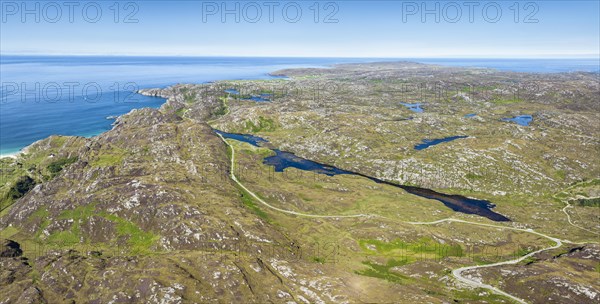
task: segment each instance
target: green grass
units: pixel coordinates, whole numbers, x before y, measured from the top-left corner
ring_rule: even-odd
[[[576,199],[575,201],[577,205],[587,207],[600,207],[600,197],[598,198],[584,198]]]
[[[315,257],[317,256],[313,257],[312,256],[311,260],[316,263],[324,264],[326,261],[326,259],[322,257]]]
[[[252,146],[249,144],[243,144],[239,146],[238,151],[247,155],[256,155],[260,157],[262,159],[271,156],[275,155],[275,152],[272,151],[266,148],[260,148]]]
[[[359,240],[359,244],[364,251],[369,253],[389,256],[393,256],[414,259],[420,258],[425,259],[439,259],[450,256],[456,256],[461,257],[464,255],[462,247],[458,245],[450,246],[438,243],[431,239],[423,237],[415,242],[407,242],[397,239],[390,242],[385,242],[371,239],[367,240]],[[375,247],[375,252],[368,247]]]
[[[196,100],[197,93],[195,92],[188,94],[184,94],[184,99],[185,103],[190,104],[195,102]]]
[[[62,248],[66,246],[70,248],[74,245],[85,243],[89,243],[89,240],[83,240],[81,232],[80,225],[86,222],[93,216],[100,216],[114,223],[118,238],[123,237],[127,239],[127,248],[130,254],[134,255],[139,254],[149,253],[152,246],[159,238],[151,232],[144,231],[132,222],[112,214],[104,212],[97,212],[96,207],[97,203],[93,203],[88,205],[80,206],[74,209],[63,211],[58,217],[58,219],[67,220],[71,219],[73,220],[68,230],[54,232],[49,235],[45,242],[50,245]],[[47,217],[48,213],[45,209],[39,209],[32,216],[43,218]],[[47,220],[44,220],[39,230],[40,231],[44,230],[48,224]],[[42,233],[38,232],[38,239]]]
[[[242,202],[242,204],[252,211],[254,213],[263,219],[270,222],[270,219],[267,214],[256,205],[251,195],[246,191],[238,185],[236,183],[236,189],[237,187],[240,194],[240,198]],[[232,154],[232,146],[227,145],[227,156],[229,160],[231,160]],[[241,150],[246,153],[251,153],[255,152],[261,153],[260,148],[255,150]]]
[[[225,106],[220,106],[216,111],[215,109],[214,115],[217,116],[222,116],[226,114],[227,112],[227,107]]]
[[[29,276],[31,279],[33,284],[37,284],[39,281],[41,276],[40,275],[38,271],[37,271],[34,267],[30,273],[29,272]]]
[[[256,124],[250,120],[245,121],[245,130],[253,133],[262,132],[268,132],[273,131],[276,129],[276,125],[273,119],[267,118],[260,116],[258,118],[258,124]]]
[[[32,213],[31,217],[35,217],[44,218],[48,217],[49,213],[47,209],[43,208],[39,208],[39,209]]]
[[[50,173],[52,178],[53,177],[54,177],[66,167],[73,163],[77,161],[79,159],[76,157],[72,157],[70,158],[64,158],[54,161],[47,165],[47,169]]]
[[[159,236],[141,229],[134,223],[115,215],[104,212],[103,211],[95,214],[102,217],[115,223],[118,239],[123,237],[127,239],[128,250],[131,255],[147,254],[151,252],[151,248],[159,238]]]
[[[516,250],[514,256],[518,257],[526,255],[532,252],[532,250],[527,248],[518,248],[520,249]]]
[[[76,231],[71,230],[69,231],[65,231],[55,232],[49,235],[46,241],[49,244],[60,247],[71,247],[72,245],[80,243],[80,236],[77,229]],[[72,228],[73,230],[73,225]]]
[[[99,167],[105,167],[115,165],[117,165],[123,161],[123,155],[100,155],[96,160],[92,162],[92,166]]]
[[[81,206],[71,210],[64,210],[57,218],[64,220],[72,219],[73,221],[71,225],[70,230],[55,232],[51,234],[46,241],[50,244],[60,247],[65,246],[70,246],[74,244],[78,244],[82,241],[80,226],[83,222],[87,222],[89,218],[95,214],[95,203],[92,204]],[[47,212],[42,211],[41,214],[47,214]]]
[[[14,184],[10,187],[8,191],[5,195],[0,202],[0,211],[5,209],[12,205],[15,201],[24,196],[32,189],[36,186],[36,181],[30,177],[25,175],[18,178]]]
[[[13,226],[9,226],[1,230],[0,231],[0,238],[8,239],[19,232],[19,231],[20,230]]]
[[[472,173],[468,173],[465,175],[467,179],[474,180],[478,180],[483,179],[483,177],[479,175]]]
[[[232,146],[226,144],[226,151],[228,162],[229,163],[231,163],[231,161],[233,153]],[[231,168],[231,170],[233,170],[236,168]],[[223,139],[226,141],[227,141],[227,139]]]
[[[382,279],[394,283],[402,283],[406,281],[408,277],[390,271],[392,267],[402,266],[408,264],[408,261],[402,260],[389,259],[385,265],[383,265],[368,261],[362,261],[363,264],[369,267],[369,268],[357,271],[355,271],[356,274]]]
[[[534,263],[538,261],[538,259],[534,257],[529,257],[520,262],[523,263],[521,264],[528,265]]]
[[[219,98],[220,105],[212,110],[211,114],[213,118],[212,120],[208,122],[209,126],[212,121],[218,120],[221,117],[226,115],[229,111],[229,107],[227,102],[228,98],[226,97],[219,97],[218,100]]]
[[[472,302],[481,303],[513,303],[503,296],[490,293],[488,290],[480,288],[474,289],[476,290],[460,289],[454,290],[452,298],[454,303],[474,303]]]
[[[157,236],[150,232],[146,232],[140,229],[138,226],[131,222],[113,215],[107,218],[117,223],[116,229],[119,236],[128,236],[128,243],[130,251],[133,254],[148,253],[152,245],[158,240],[158,236]]]
[[[269,219],[268,215],[255,204],[250,194],[241,188],[238,187],[240,193],[240,197],[242,201],[242,204],[245,206],[257,215],[263,219],[269,221]]]
[[[114,148],[108,151],[104,151],[94,160],[90,163],[94,167],[106,167],[118,165],[122,163],[126,155],[126,151],[118,148]]]
[[[499,98],[501,99],[497,99],[491,100],[492,103],[498,105],[505,105],[518,103],[523,101],[522,100],[518,98],[507,99]]]
[[[35,241],[36,240],[40,240],[41,239],[42,231],[44,231],[49,224],[50,223],[48,219],[49,214],[48,210],[43,207],[41,207],[31,214],[30,219],[34,219],[37,218],[41,221],[40,226],[36,232],[34,236]]]
[[[79,206],[77,208],[70,210],[66,210],[61,213],[58,218],[62,219],[85,220],[94,215],[95,213],[95,207],[96,203],[92,203],[87,205]]]
[[[185,114],[188,110],[187,108],[183,107],[175,111],[175,114],[180,117],[183,118]]]

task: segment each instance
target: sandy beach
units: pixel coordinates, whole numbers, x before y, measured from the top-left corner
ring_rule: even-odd
[[[5,158],[17,158],[18,155],[22,153],[20,152],[16,152],[14,153],[0,154],[0,159]]]

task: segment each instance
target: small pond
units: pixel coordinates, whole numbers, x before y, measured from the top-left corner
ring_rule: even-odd
[[[524,126],[529,126],[529,124],[533,121],[533,117],[530,115],[519,115],[512,118],[502,118],[502,121],[508,121],[516,123],[519,125]]]
[[[415,151],[416,150],[422,150],[427,148],[431,146],[437,145],[442,143],[452,141],[458,139],[466,138],[469,136],[449,136],[451,137],[447,137],[438,139],[423,139],[421,144],[418,144],[414,146]]]
[[[293,168],[325,174],[331,176],[342,174],[346,174],[360,176],[371,180],[377,183],[384,184],[403,189],[409,193],[418,196],[439,201],[454,211],[469,214],[474,214],[482,216],[495,221],[510,221],[510,219],[501,214],[495,212],[490,210],[496,206],[489,201],[469,198],[459,195],[450,195],[442,193],[429,189],[411,186],[400,185],[362,174],[341,169],[309,160],[298,156],[292,153],[281,151],[277,149],[270,149],[276,154],[264,158],[263,163],[269,165],[274,166],[276,172],[282,172],[287,168]],[[228,133],[217,130],[214,131],[226,138],[233,139],[251,144],[258,147],[263,147],[267,140],[253,135]]]
[[[408,103],[400,103],[404,106],[410,110],[417,113],[421,113],[424,112],[423,108],[421,107],[422,105],[422,103],[416,103],[412,104]]]

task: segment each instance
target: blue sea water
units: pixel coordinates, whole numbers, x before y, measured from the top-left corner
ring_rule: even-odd
[[[56,134],[65,135],[94,136],[110,129],[113,121],[107,117],[124,114],[135,108],[158,107],[163,103],[164,99],[131,94],[139,89],[172,85],[178,83],[200,83],[229,79],[266,79],[272,77],[268,73],[279,69],[301,67],[323,67],[338,63],[409,60],[426,63],[467,66],[479,66],[517,71],[538,72],[599,71],[597,60],[518,60],[492,59],[488,60],[454,59],[421,59],[401,58],[397,59],[357,58],[280,58],[220,57],[142,57],[120,56],[28,56],[0,55],[0,155],[14,153],[37,140]]]
[[[78,56],[11,56],[1,55],[0,60],[0,73],[2,77],[0,89],[0,154],[4,155],[14,153],[34,142],[55,134],[64,135],[94,136],[110,129],[113,120],[106,118],[124,114],[135,108],[150,107],[158,108],[164,103],[164,99],[139,95],[132,93],[143,88],[165,87],[179,83],[203,83],[220,80],[249,79],[265,79],[272,78],[269,73],[283,68],[306,67],[324,67],[337,63],[361,62],[372,61],[377,59],[287,58],[176,57]]]

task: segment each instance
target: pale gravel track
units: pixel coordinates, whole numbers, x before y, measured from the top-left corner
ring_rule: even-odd
[[[487,268],[504,265],[514,265],[536,254],[544,251],[558,248],[562,246],[563,240],[556,238],[537,232],[532,229],[526,229],[511,227],[493,225],[489,224],[472,222],[456,219],[443,219],[438,221],[428,222],[409,222],[407,223],[418,225],[423,225],[438,224],[444,222],[455,222],[496,228],[512,230],[525,232],[535,234],[551,240],[556,244],[553,246],[538,250],[525,255],[519,258],[507,261],[483,265],[462,267],[453,270],[452,275],[460,281],[472,287],[484,288],[509,298],[519,303],[527,304],[528,303],[524,300],[509,294],[493,286],[469,279],[463,276],[462,277],[462,272],[475,269]]]
[[[565,202],[566,204],[566,206],[561,210],[565,213],[567,217],[568,222],[573,226],[580,229],[591,233],[595,235],[600,235],[600,233],[596,232],[593,231],[575,224],[575,223],[572,222],[570,215],[567,211],[568,208],[572,207],[571,203]]]
[[[452,275],[459,281],[471,287],[488,289],[494,293],[504,296],[518,303],[526,304],[527,302],[524,300],[509,294],[495,287],[462,276],[462,272],[475,269],[487,268],[504,265],[514,265],[536,254],[544,251],[559,248],[564,243],[580,244],[566,240],[563,240],[549,236],[545,234],[537,232],[532,229],[526,229],[496,225],[468,221],[457,219],[448,218],[429,222],[417,222],[401,221],[404,223],[414,225],[433,225],[448,222],[462,223],[500,229],[504,229],[531,233],[548,239],[556,243],[555,245],[532,252],[519,258],[507,261],[483,265],[462,267],[453,270]],[[242,184],[234,174],[235,150],[231,144],[221,135],[216,133],[221,139],[231,150],[230,176],[233,181],[259,202],[269,208],[284,213],[299,216],[315,218],[377,218],[383,218],[389,220],[393,220],[380,215],[363,214],[345,215],[318,215],[302,213],[284,209],[273,206],[266,202],[257,195]],[[576,227],[568,217],[570,223]]]
[[[580,226],[572,222],[570,214],[567,211],[568,208],[572,207],[568,200],[564,199],[561,199],[557,197],[558,193],[552,196],[554,197],[554,198],[566,204],[566,205],[562,210],[565,214],[570,225],[577,228],[591,233],[595,235],[599,235],[600,237],[600,233],[596,232]],[[569,186],[564,190],[560,193],[565,193],[565,190],[566,191],[573,188],[577,186],[582,183],[577,183],[577,184]],[[571,242],[569,243],[578,244],[582,244],[580,243]],[[597,242],[589,242],[592,243],[598,244]]]
[[[370,215],[361,214],[351,215],[317,215],[307,214],[289,210],[284,209],[273,206],[266,202],[253,192],[244,186],[237,178],[234,173],[235,151],[232,145],[228,143],[222,135],[217,133],[217,134],[227,145],[231,150],[231,163],[230,176],[232,180],[259,202],[269,208],[283,213],[300,216],[318,218],[348,218],[369,217],[373,217]]]

